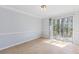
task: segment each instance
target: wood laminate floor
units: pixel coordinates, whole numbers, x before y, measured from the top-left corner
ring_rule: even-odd
[[[69,42],[64,42],[56,40],[51,40],[53,39],[49,40],[51,39],[38,38],[40,39],[37,39],[24,43],[10,48],[2,50],[1,52],[0,50],[0,54],[78,54],[79,52],[79,46],[73,44]]]

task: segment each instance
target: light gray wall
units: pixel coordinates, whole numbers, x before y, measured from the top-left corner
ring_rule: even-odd
[[[73,20],[73,43],[78,44],[79,44],[79,11],[78,13],[74,15]]]
[[[46,18],[42,19],[42,36],[45,38],[49,38],[49,18]]]
[[[15,45],[19,43],[25,42],[33,39],[39,38],[41,35],[41,19],[33,17],[34,16],[31,16],[24,14],[14,11],[4,8],[0,7],[0,49],[9,47],[10,46]]]

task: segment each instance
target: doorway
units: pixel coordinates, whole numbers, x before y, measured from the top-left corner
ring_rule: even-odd
[[[70,17],[57,18],[59,19],[53,19],[49,20],[50,22],[50,32],[49,30],[50,34],[49,32],[51,38],[56,40],[60,40],[69,42],[73,42],[73,16],[68,16]]]

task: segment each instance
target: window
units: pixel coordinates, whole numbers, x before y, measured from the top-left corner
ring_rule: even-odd
[[[71,16],[67,17],[58,19],[53,19],[53,28],[52,26],[53,30],[53,36],[57,37],[55,36],[68,37],[72,37],[73,31],[73,17]]]

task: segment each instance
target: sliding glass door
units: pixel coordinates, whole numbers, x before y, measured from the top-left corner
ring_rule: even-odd
[[[58,19],[55,19],[51,20],[52,25],[51,23],[51,25],[53,29],[52,30],[54,40],[55,39],[67,41],[72,41],[73,28],[73,17],[71,16],[62,18]]]

